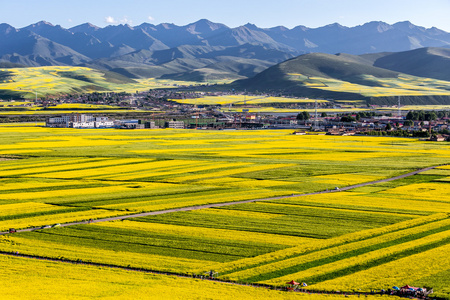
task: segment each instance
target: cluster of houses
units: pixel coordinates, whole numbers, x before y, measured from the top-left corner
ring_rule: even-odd
[[[447,116],[437,120],[427,121],[407,121],[404,117],[394,116],[382,116],[364,117],[356,121],[346,122],[342,121],[339,116],[314,118],[303,121],[296,120],[294,116],[281,118],[285,127],[296,128],[312,128],[316,131],[326,132],[329,135],[373,135],[377,133],[380,135],[395,135],[396,131],[402,131],[409,134],[408,136],[421,137],[427,137],[433,141],[450,141],[450,120]]]

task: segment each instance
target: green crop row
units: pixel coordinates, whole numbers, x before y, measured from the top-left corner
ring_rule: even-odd
[[[219,189],[214,187],[195,185],[181,185],[171,185],[166,188],[153,189],[133,188],[125,192],[115,192],[89,195],[88,197],[84,196],[68,196],[63,199],[54,199],[48,198],[45,202],[53,204],[60,204],[74,206],[79,206],[96,207],[109,206],[117,204],[123,204],[126,206],[127,203],[131,204],[139,202],[145,202],[161,200],[179,200],[186,197],[191,197],[212,196],[230,192],[229,189]]]
[[[43,211],[28,213],[13,214],[13,215],[0,216],[0,221],[23,219],[35,217],[39,216],[50,215],[62,214],[66,213],[75,212],[85,211],[89,210],[89,208],[81,207],[55,207],[55,209],[53,210]]]
[[[163,216],[150,216],[142,218],[136,220],[168,224],[185,225],[189,226],[217,228],[285,235],[324,239],[360,230],[385,226],[409,219],[409,217],[366,212],[364,213],[352,211],[349,212],[332,209],[321,209],[309,208],[257,203],[259,204],[244,204],[228,207],[226,209],[250,211],[268,213],[272,213],[275,217],[268,219],[235,216],[232,214],[222,215],[214,213],[215,209],[205,210],[205,212],[179,212]]]

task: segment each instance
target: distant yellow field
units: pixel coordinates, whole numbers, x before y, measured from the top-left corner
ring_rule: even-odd
[[[400,95],[405,96],[436,95],[450,95],[450,90],[448,90],[449,82],[441,80],[418,77],[407,75],[403,75],[396,78],[379,78],[369,75],[363,75],[364,80],[374,82],[373,86],[358,84],[336,79],[304,76],[300,74],[289,74],[290,80],[298,81],[306,87],[331,91],[342,92],[358,93],[364,96],[372,97],[391,96],[396,96]]]
[[[185,99],[169,99],[180,103],[188,104],[209,105],[244,105],[242,104],[254,105],[270,103],[313,103],[316,101],[319,103],[325,103],[330,101],[324,100],[320,100],[304,98],[293,98],[277,97],[257,96],[235,95],[223,95],[219,96],[208,96],[195,98]]]

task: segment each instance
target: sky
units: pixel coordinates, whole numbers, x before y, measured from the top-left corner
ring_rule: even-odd
[[[262,28],[269,28],[281,25],[290,28],[300,25],[315,28],[334,23],[338,23],[344,26],[352,27],[372,21],[381,21],[391,24],[407,20],[416,25],[428,28],[435,27],[450,32],[450,0],[307,0],[157,0],[13,0],[0,0],[0,23],[6,23],[18,29],[43,20],[66,28],[70,28],[88,22],[100,27],[105,27],[109,25],[126,24],[136,26],[145,22],[153,24],[172,23],[181,26],[203,19],[207,19],[213,22],[222,23],[230,27],[236,27],[250,23]]]

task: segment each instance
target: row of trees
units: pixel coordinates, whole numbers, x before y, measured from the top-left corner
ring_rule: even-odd
[[[409,111],[407,115],[406,116],[406,120],[423,121],[432,121],[437,119],[438,117],[438,115],[434,112],[415,111]]]
[[[406,116],[406,120],[423,121],[430,121],[450,116],[450,111],[410,111]]]
[[[338,115],[340,118],[341,122],[351,122],[360,120],[362,118],[368,118],[376,116],[382,116],[382,114],[378,114],[374,112],[359,112],[354,115],[355,116],[347,114]],[[303,111],[298,114],[296,118],[298,119],[296,120],[303,120],[305,121],[310,119],[311,117],[310,113],[306,111]],[[321,112],[321,117],[327,117],[327,115],[325,112]],[[390,112],[389,114],[384,114],[388,116],[392,115]]]
[[[384,131],[379,131],[371,130],[373,131],[368,131],[364,132],[365,135],[374,136],[385,136],[406,137],[430,137],[430,135],[428,131],[415,131],[411,132],[406,130],[402,130]]]
[[[408,126],[414,125],[412,121],[431,121],[439,119],[450,116],[450,111],[435,111],[437,112],[431,111],[409,111],[406,117],[407,123],[404,125]],[[359,112],[353,115],[345,114],[347,115],[340,115],[340,122],[349,122],[358,121],[362,118],[368,118],[376,116],[382,116],[382,114],[378,114],[374,112]],[[297,116],[297,120],[309,120],[312,116],[306,111],[302,111]],[[321,113],[321,117],[325,117],[328,115],[325,113]],[[383,114],[387,116],[393,116],[390,112],[389,114]]]

